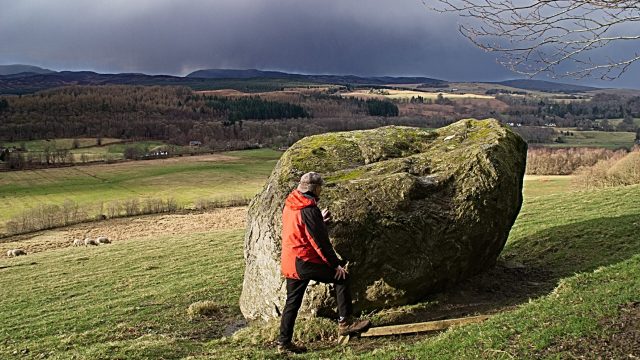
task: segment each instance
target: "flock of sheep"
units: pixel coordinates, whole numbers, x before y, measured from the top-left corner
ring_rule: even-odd
[[[111,242],[107,237],[103,236],[102,236],[95,239],[92,239],[88,237],[83,240],[81,239],[77,239],[73,241],[73,245],[76,246],[97,246],[101,244],[110,244]]]
[[[83,240],[81,239],[75,239],[73,242],[73,246],[97,246],[103,244],[110,244],[111,242],[107,236],[101,236],[94,239],[88,237]],[[20,256],[27,255],[27,252],[23,249],[12,249],[7,251],[7,257],[15,257]]]

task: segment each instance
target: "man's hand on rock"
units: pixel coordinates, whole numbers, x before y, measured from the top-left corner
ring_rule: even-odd
[[[322,212],[323,221],[326,223],[330,222],[331,220],[331,214],[329,210],[327,209],[323,209]]]
[[[336,268],[335,279],[338,279],[336,280],[346,279],[347,274],[347,270],[342,267],[343,266],[339,266]]]

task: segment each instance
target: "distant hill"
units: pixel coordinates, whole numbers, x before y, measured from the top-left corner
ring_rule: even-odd
[[[493,82],[496,84],[527,90],[549,92],[558,92],[569,93],[584,92],[596,90],[600,90],[600,88],[552,82],[541,80],[521,79],[517,79],[513,80],[509,80],[500,82]]]
[[[112,84],[135,85],[180,85],[184,82],[184,78],[169,76],[153,76],[141,74],[102,74],[86,71],[76,72],[64,71],[39,74],[27,73],[0,76],[0,94],[22,94],[34,92],[62,86],[77,85],[101,85]]]
[[[226,69],[208,69],[204,70],[197,70],[185,76],[191,78],[225,79],[238,79],[261,78],[283,78],[292,77],[293,74],[275,71],[264,71],[253,69],[244,70]]]
[[[53,73],[53,71],[51,70],[29,65],[14,64],[12,65],[0,65],[0,75],[14,75],[27,73],[42,74]]]
[[[149,75],[138,73],[104,74],[87,71],[66,71],[58,72],[27,65],[0,65],[0,94],[26,94],[57,87],[75,85],[161,85],[188,86],[195,90],[233,89],[245,92],[258,92],[279,90],[283,88],[319,84],[329,84],[363,86],[383,86],[393,84],[419,84],[423,87],[432,88],[447,87],[449,83],[443,80],[424,77],[363,77],[351,75],[313,75],[297,74],[275,71],[218,69],[198,70],[184,77],[165,75]],[[525,90],[572,93],[605,89],[537,80],[518,79],[492,83]]]
[[[446,81],[431,78],[421,77],[391,77],[387,76],[381,77],[363,77],[351,75],[314,75],[296,74],[274,71],[264,71],[253,69],[242,70],[228,69],[208,69],[206,70],[198,70],[187,75],[188,78],[227,79],[254,79],[258,78],[265,79],[284,79],[329,84],[377,85],[396,84],[415,84],[420,83],[435,86],[446,84]]]
[[[281,90],[286,87],[308,86],[318,83],[302,79],[262,78],[216,79],[189,77],[182,77],[166,75],[149,75],[138,73],[103,74],[87,71],[63,71],[43,74],[25,73],[0,76],[0,94],[27,94],[39,91],[63,86],[82,85],[132,85],[151,86],[155,85],[186,86],[196,90],[207,90],[230,89],[246,92],[260,92]]]
[[[188,86],[196,90],[232,89],[247,92],[258,92],[279,90],[286,87],[306,86],[316,84],[342,84],[365,85],[406,84],[422,83],[437,86],[447,83],[441,80],[418,77],[377,77],[365,78],[354,76],[328,75],[308,75],[290,74],[272,71],[246,70],[202,70],[183,77],[164,75],[149,75],[137,73],[103,74],[87,71],[72,71],[52,72],[39,74],[33,73],[22,73],[7,75],[0,75],[0,94],[26,94],[57,87],[76,85],[161,85]]]

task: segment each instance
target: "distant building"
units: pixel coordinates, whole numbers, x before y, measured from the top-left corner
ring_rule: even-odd
[[[189,144],[189,146],[195,147],[199,147],[203,144],[202,143],[201,141],[190,141]]]

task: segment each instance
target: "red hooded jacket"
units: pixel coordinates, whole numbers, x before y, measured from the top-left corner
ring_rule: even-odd
[[[282,246],[281,263],[282,273],[286,278],[301,279],[296,267],[296,258],[308,262],[324,264],[336,269],[340,262],[329,240],[328,232],[321,213],[317,205],[317,201],[313,196],[302,193],[295,189],[286,199],[282,217]]]

